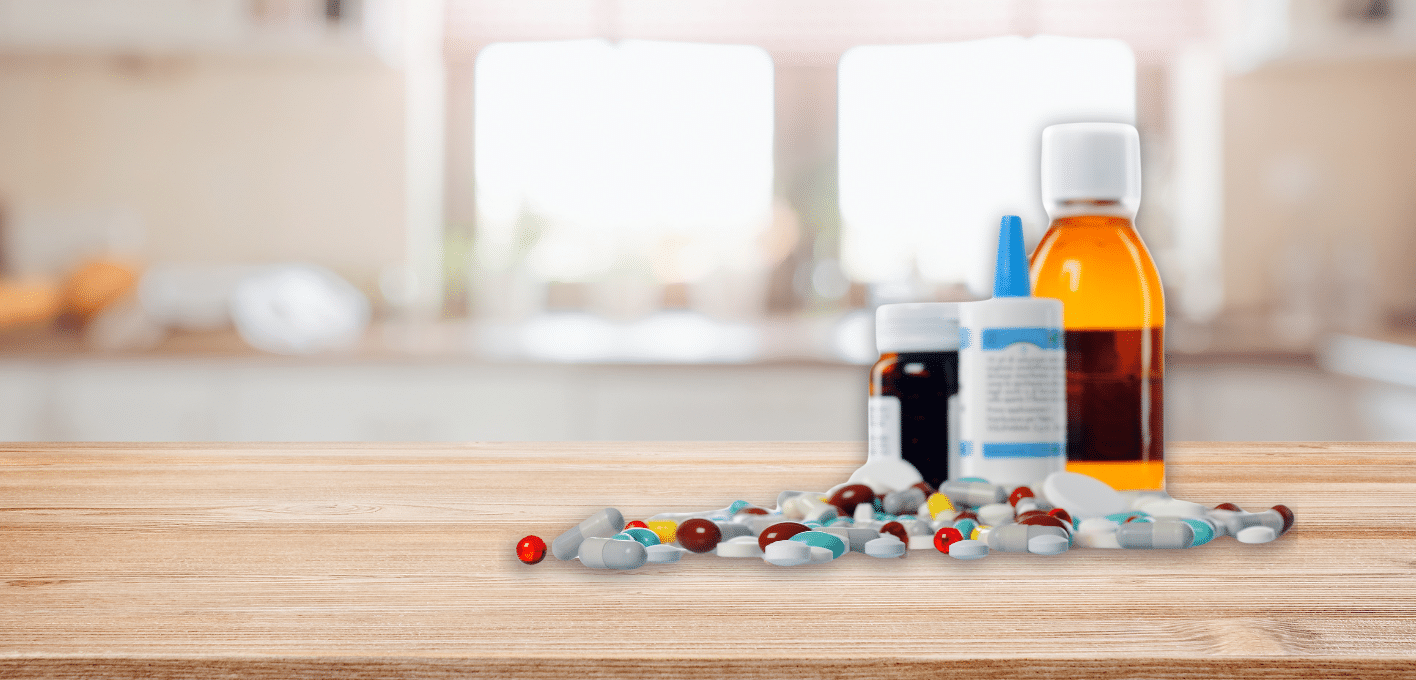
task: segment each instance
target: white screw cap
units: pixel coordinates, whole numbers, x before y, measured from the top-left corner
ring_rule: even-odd
[[[1136,215],[1141,195],[1141,168],[1139,135],[1133,126],[1120,123],[1073,123],[1049,126],[1043,130],[1041,154],[1041,186],[1044,205],[1052,218],[1069,215],[1090,213]]]

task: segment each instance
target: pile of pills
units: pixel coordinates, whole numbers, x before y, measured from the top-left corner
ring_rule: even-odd
[[[921,482],[900,489],[851,481],[823,493],[786,491],[779,495],[776,509],[765,509],[740,500],[723,509],[698,513],[666,513],[626,523],[620,511],[606,507],[556,538],[549,550],[559,560],[577,559],[591,568],[628,570],[650,563],[675,563],[687,552],[731,558],[758,558],[780,567],[830,562],[852,551],[883,559],[904,557],[909,550],[936,550],[960,561],[978,559],[997,551],[1056,556],[1076,547],[1122,549],[1182,549],[1200,546],[1227,535],[1245,543],[1267,543],[1286,533],[1294,523],[1294,513],[1282,504],[1261,512],[1248,512],[1228,502],[1212,508],[1171,497],[1163,491],[1118,492],[1096,479],[1076,473],[1058,471],[1036,485],[1007,488],[976,478],[950,480],[936,490]],[[547,549],[540,537],[527,536],[517,546],[518,559],[530,565],[540,562]]]

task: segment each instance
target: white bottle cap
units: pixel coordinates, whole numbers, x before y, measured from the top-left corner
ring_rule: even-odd
[[[1049,126],[1043,130],[1041,153],[1041,191],[1044,205],[1051,218],[1080,214],[1118,214],[1134,218],[1141,196],[1140,142],[1134,126],[1120,123],[1074,123]]]
[[[959,347],[959,303],[905,303],[881,305],[876,311],[876,334],[877,348],[880,353],[956,351]]]

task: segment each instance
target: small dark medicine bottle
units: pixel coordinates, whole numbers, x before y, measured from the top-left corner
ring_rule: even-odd
[[[959,432],[958,381],[959,309],[957,303],[911,303],[883,305],[876,310],[876,338],[880,358],[871,371],[868,410],[868,458],[901,458],[915,466],[928,484],[937,488],[953,474],[957,474]]]

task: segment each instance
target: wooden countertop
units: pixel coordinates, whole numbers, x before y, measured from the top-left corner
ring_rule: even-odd
[[[1171,494],[1210,505],[1229,500],[1254,511],[1285,502],[1298,516],[1293,531],[1273,544],[1250,546],[1226,538],[1190,551],[1075,551],[1056,558],[1002,553],[967,563],[922,550],[890,562],[852,553],[831,564],[792,568],[701,555],[618,574],[553,559],[528,567],[515,559],[514,544],[527,533],[549,540],[601,507],[617,506],[629,517],[722,507],[739,498],[771,506],[783,489],[822,490],[845,478],[862,457],[860,443],[478,443],[462,445],[266,444],[0,445],[0,677],[168,677],[341,678],[391,677],[970,678],[1390,678],[1416,676],[1416,444],[1188,443],[1169,447]]]

